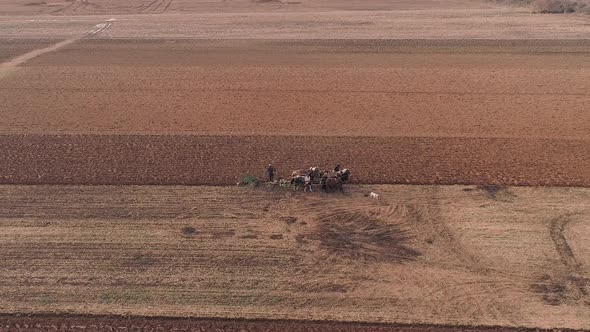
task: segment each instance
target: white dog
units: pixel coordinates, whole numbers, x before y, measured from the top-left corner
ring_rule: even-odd
[[[379,194],[375,193],[376,192],[371,192],[369,195],[369,197],[373,199],[377,199],[379,198]]]

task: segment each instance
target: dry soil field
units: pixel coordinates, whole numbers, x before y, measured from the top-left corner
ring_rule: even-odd
[[[67,1],[1,0],[0,11],[0,330],[122,330],[269,331],[526,331],[521,327],[590,329],[590,226],[590,166],[590,26],[587,15],[533,15],[528,8],[502,7],[489,2],[464,0],[369,1],[197,0],[79,0]],[[259,176],[268,161],[276,165],[281,176],[301,167],[343,165],[352,169],[353,184],[342,195],[303,194],[263,187],[256,189],[180,185],[232,185],[247,171]],[[383,195],[379,201],[363,197],[371,189]],[[436,185],[432,186],[382,185],[391,183]]]
[[[0,164],[0,181],[4,183],[137,184],[233,184],[246,170],[259,174],[266,162],[274,162],[283,172],[309,165],[331,165],[340,161],[355,170],[355,181],[367,183],[451,183],[584,186],[590,185],[590,113],[586,112],[590,103],[590,42],[585,40],[557,41],[439,40],[435,41],[357,40],[226,40],[222,41],[85,39],[32,59],[0,80],[0,103],[4,106],[1,127],[4,162]]]
[[[291,189],[133,186],[0,186],[0,244],[3,261],[0,276],[0,311],[7,313],[70,312],[85,314],[109,314],[354,321],[587,328],[590,323],[590,299],[588,292],[590,190],[583,188],[514,188],[495,190],[466,186],[378,186],[349,188],[344,195],[292,193]],[[381,193],[381,200],[372,200],[363,196],[369,189]]]

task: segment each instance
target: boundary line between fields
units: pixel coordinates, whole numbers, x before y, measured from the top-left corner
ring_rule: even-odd
[[[274,324],[307,324],[316,326],[331,326],[336,327],[339,325],[343,327],[357,326],[360,327],[397,328],[408,329],[426,329],[447,328],[455,330],[512,331],[524,332],[543,331],[577,332],[587,331],[583,329],[561,328],[547,328],[516,326],[488,325],[438,324],[412,323],[398,323],[355,321],[321,320],[276,319],[248,318],[199,317],[181,316],[153,316],[129,315],[76,314],[66,313],[49,313],[45,312],[35,313],[0,313],[0,322],[7,319],[75,319],[101,320],[110,319],[123,319],[128,320],[132,324],[133,320],[154,321],[163,321],[167,322],[174,321],[179,321],[187,323],[193,322],[197,323],[201,322],[222,323],[263,324],[267,323]]]

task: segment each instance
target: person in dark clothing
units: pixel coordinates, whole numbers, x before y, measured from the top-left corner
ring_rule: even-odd
[[[328,177],[328,175],[327,174],[323,174],[320,180],[321,189],[324,191],[326,191],[326,181]]]
[[[336,173],[340,171],[340,166],[341,168],[340,164],[337,164],[334,169],[335,174]]]
[[[273,182],[274,174],[274,169],[272,165],[270,164],[269,163],[266,169],[266,174],[269,180],[269,182]]]

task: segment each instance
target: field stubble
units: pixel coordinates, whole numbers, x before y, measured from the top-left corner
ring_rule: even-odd
[[[450,186],[349,186],[346,194],[330,196],[315,192],[306,194],[264,187],[256,189],[211,187],[121,186],[2,186],[0,192],[0,251],[3,261],[0,283],[0,311],[16,313],[52,312],[57,313],[149,315],[274,319],[299,319],[383,322],[588,328],[589,307],[587,276],[588,230],[583,221],[589,212],[587,188],[505,188]],[[370,190],[381,194],[380,200],[371,200],[363,195]]]

